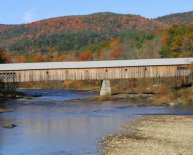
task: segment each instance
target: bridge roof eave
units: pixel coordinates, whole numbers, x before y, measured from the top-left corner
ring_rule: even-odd
[[[72,62],[52,62],[32,63],[25,63],[5,64],[0,64],[0,71],[10,71],[29,70],[40,70],[59,69],[80,69],[99,68],[106,68],[125,67],[131,67],[150,66],[164,66],[183,65],[190,64],[193,62],[193,58],[171,58],[167,59],[147,59],[127,60],[120,60],[100,61],[92,61]]]

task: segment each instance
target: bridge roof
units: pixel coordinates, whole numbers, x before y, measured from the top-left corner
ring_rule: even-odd
[[[51,69],[70,69],[97,68],[104,68],[123,67],[132,67],[137,66],[135,67],[144,66],[163,66],[180,65],[184,65],[188,64],[193,63],[193,58],[171,58],[169,59],[145,59],[125,60],[121,60],[101,61],[92,61],[72,62],[52,62],[32,63],[20,63],[4,64],[0,64],[0,71],[8,71],[27,70],[44,70]]]

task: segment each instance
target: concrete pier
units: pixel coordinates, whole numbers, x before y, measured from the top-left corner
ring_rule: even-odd
[[[100,93],[101,96],[110,95],[111,95],[111,89],[110,84],[110,80],[103,80],[102,83]]]

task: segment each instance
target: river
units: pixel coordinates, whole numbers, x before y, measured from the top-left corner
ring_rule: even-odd
[[[99,104],[95,103],[65,102],[65,100],[99,95],[97,93],[66,90],[21,90],[26,93],[33,95],[41,95],[41,97],[30,99],[21,99],[8,101],[13,112],[0,114],[0,123],[5,123],[9,122],[17,125],[17,127],[13,129],[8,129],[0,128],[0,155],[97,155],[100,151],[100,147],[99,143],[102,138],[108,134],[115,132],[120,129],[122,125],[129,121],[145,115],[152,115],[156,114],[163,115],[167,114],[176,115],[193,115],[193,109],[178,107],[157,107],[149,106],[151,107],[136,106],[133,104],[116,102],[118,103],[104,102]]]

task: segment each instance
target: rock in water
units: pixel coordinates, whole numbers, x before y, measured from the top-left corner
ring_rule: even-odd
[[[16,125],[14,124],[8,123],[10,124],[6,124],[2,127],[5,128],[11,129],[16,127]]]

